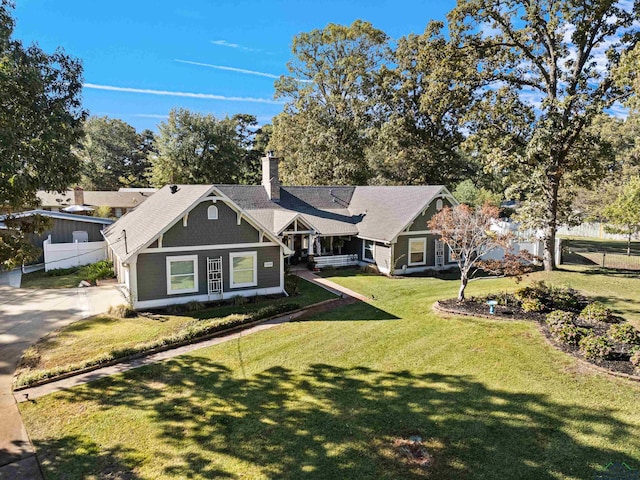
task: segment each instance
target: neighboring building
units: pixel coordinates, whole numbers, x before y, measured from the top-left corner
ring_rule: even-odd
[[[282,187],[278,178],[278,159],[266,156],[263,160],[263,184],[259,186],[224,185],[186,185],[166,186],[104,232],[119,279],[128,287],[135,308],[152,308],[170,304],[221,299],[240,295],[249,296],[284,292],[284,258],[297,262],[312,258],[319,266],[359,264],[375,264],[382,273],[395,274],[445,268],[452,264],[448,249],[427,226],[429,219],[444,206],[455,206],[457,202],[444,186]]]
[[[62,211],[85,212],[90,211],[98,207],[110,207],[111,211],[111,216],[118,218],[140,205],[156,191],[155,189],[121,189],[118,191],[85,191],[81,187],[77,187],[72,190],[60,193],[45,191],[38,191],[37,196],[41,203],[42,210],[57,211]]]
[[[47,231],[39,235],[32,234],[28,237],[32,244],[42,250],[42,255],[35,263],[44,263],[46,270],[83,265],[106,259],[106,245],[101,230],[115,222],[110,219],[41,210],[32,210],[11,215],[18,218],[39,215],[50,218],[53,226]],[[1,221],[6,217],[0,217],[0,228],[7,228]]]

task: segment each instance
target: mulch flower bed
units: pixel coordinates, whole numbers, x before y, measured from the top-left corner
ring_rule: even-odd
[[[631,355],[640,348],[640,343],[623,343],[612,338],[609,331],[612,325],[625,323],[625,319],[613,315],[609,312],[605,322],[590,318],[584,318],[585,307],[592,303],[585,297],[570,289],[555,289],[556,292],[562,290],[566,302],[567,292],[574,297],[570,307],[563,303],[561,308],[554,304],[554,287],[542,285],[539,289],[547,289],[546,294],[540,294],[530,287],[518,297],[518,291],[514,294],[500,294],[494,297],[471,298],[459,303],[455,298],[437,302],[436,309],[451,313],[502,320],[522,320],[535,322],[550,343],[557,348],[583,361],[617,375],[640,380],[640,366],[634,366],[630,360]],[[607,340],[611,351],[602,358],[588,358],[581,349],[579,341],[570,342],[561,340],[554,333],[546,315],[555,310],[564,310],[573,320],[565,324],[580,331],[580,338],[596,336]],[[523,297],[524,294],[538,295],[541,311],[525,311],[521,305],[532,299]],[[494,307],[495,313],[491,315],[487,300],[498,300],[500,304]]]

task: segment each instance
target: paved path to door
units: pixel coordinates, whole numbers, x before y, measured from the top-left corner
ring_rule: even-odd
[[[11,389],[15,367],[23,352],[27,347],[49,332],[82,318],[106,311],[110,305],[124,303],[124,298],[114,286],[84,288],[33,290],[12,288],[8,286],[0,286],[0,480],[17,479],[35,480],[41,478],[33,449],[25,429]]]

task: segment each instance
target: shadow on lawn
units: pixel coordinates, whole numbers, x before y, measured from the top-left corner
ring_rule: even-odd
[[[566,433],[570,423],[573,434],[599,434],[604,441],[626,437],[630,450],[640,451],[640,439],[632,434],[633,427],[617,419],[615,411],[554,403],[542,394],[521,394],[491,389],[469,376],[412,373],[407,371],[383,372],[362,367],[346,368],[317,363],[300,372],[276,366],[247,379],[236,378],[228,368],[201,358],[188,357],[134,371],[60,394],[62,400],[74,403],[91,402],[106,410],[126,406],[129,415],[148,415],[149,433],[156,429],[154,460],[163,475],[178,478],[234,478],[249,463],[266,478],[329,479],[364,478],[376,479],[421,478],[455,479],[476,478],[524,479],[591,478],[598,468],[610,462],[624,462],[637,468],[640,460],[605,447],[588,446]],[[36,442],[40,457],[53,459],[44,468],[52,472],[67,471],[78,472],[77,479],[90,474],[103,478],[111,464],[135,466],[136,448],[146,448],[135,443],[125,425],[113,442],[128,443],[129,450],[114,450],[101,453],[85,440],[70,436],[50,443]],[[408,464],[391,448],[394,438],[421,435],[435,460],[429,472]],[[92,459],[95,454],[101,461],[94,465]],[[234,463],[234,472],[224,468]]]

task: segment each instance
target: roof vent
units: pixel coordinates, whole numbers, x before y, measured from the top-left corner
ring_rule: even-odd
[[[179,191],[179,187],[176,185],[170,185],[170,190],[171,194],[174,194],[178,192]]]

